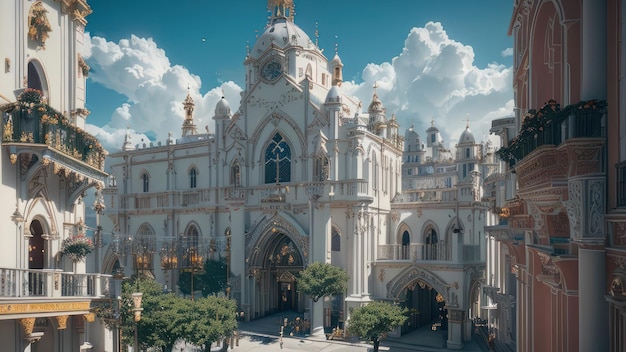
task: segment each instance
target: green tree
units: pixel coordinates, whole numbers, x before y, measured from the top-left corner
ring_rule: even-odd
[[[182,293],[186,295],[191,294],[191,278],[193,278],[194,291],[201,291],[203,296],[213,295],[219,292],[224,292],[227,285],[227,263],[225,257],[217,260],[209,259],[204,262],[203,269],[202,271],[197,271],[192,274],[190,271],[186,271],[180,274],[178,285]]]
[[[147,296],[143,305],[144,309],[141,320],[138,325],[138,333],[141,342],[141,346],[145,349],[149,347],[164,351],[172,351],[176,342],[183,337],[184,326],[187,322],[187,315],[190,310],[191,301],[177,296],[171,293],[152,296]]]
[[[209,296],[193,301],[188,307],[189,310],[186,315],[187,320],[183,326],[183,339],[188,342],[196,346],[204,346],[204,351],[210,351],[212,343],[230,337],[237,327],[236,315],[237,301],[223,297]]]
[[[307,267],[305,270],[301,271],[297,280],[298,288],[304,293],[312,298],[315,303],[322,297],[341,294],[346,291],[347,287],[348,277],[347,273],[342,269],[327,263],[315,262]]]
[[[364,340],[373,343],[374,352],[378,352],[380,341],[386,336],[389,331],[395,327],[403,324],[407,320],[406,310],[392,304],[384,302],[372,302],[364,306],[359,307],[353,310],[350,317],[348,328],[351,334],[359,336]]]

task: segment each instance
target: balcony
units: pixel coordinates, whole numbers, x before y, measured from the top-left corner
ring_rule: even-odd
[[[0,268],[0,303],[5,300],[31,298],[66,298],[70,297],[83,298],[98,298],[108,296],[110,289],[111,279],[110,275],[96,274],[78,274],[47,269],[42,270],[24,269],[14,269]]]
[[[377,259],[379,261],[404,261],[409,262],[432,261],[452,261],[452,247],[450,243],[424,244],[417,244],[412,244],[407,245],[395,244],[386,244],[378,246]]]
[[[506,146],[499,149],[496,153],[502,161],[507,161],[511,167],[541,146],[546,145],[557,146],[572,138],[604,138],[606,134],[605,128],[606,102],[593,100],[570,105],[561,110],[559,104],[551,100],[538,111],[530,110],[530,115],[524,119],[520,133]]]
[[[43,157],[42,163],[46,164],[51,161],[55,163],[55,170],[65,168],[78,173],[82,176],[104,181],[106,175],[103,171],[106,152],[96,138],[72,124],[66,116],[47,105],[37,90],[27,89],[20,95],[17,102],[1,106],[3,120],[2,139],[2,144],[8,151],[12,165],[16,163],[20,154],[34,155],[27,159],[20,162],[31,162]]]

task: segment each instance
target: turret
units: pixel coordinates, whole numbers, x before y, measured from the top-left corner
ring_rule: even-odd
[[[185,112],[185,119],[183,123],[182,130],[182,135],[183,137],[192,135],[196,134],[196,125],[194,124],[193,115],[195,105],[191,97],[188,88],[188,93],[186,98],[183,103],[184,108]]]

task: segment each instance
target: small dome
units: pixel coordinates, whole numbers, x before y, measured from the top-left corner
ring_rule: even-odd
[[[374,93],[372,100],[368,108],[368,111],[370,114],[378,112],[379,113],[383,113],[384,111],[384,107],[382,101],[378,98],[378,94]]]
[[[275,45],[282,49],[284,49],[291,45],[313,50],[316,47],[309,37],[305,32],[292,22],[284,20],[279,20],[267,27],[265,31],[257,40],[250,54],[252,57],[257,58],[273,45]]]
[[[464,144],[475,144],[475,139],[473,134],[470,130],[469,127],[466,127],[466,128],[461,135],[459,139],[459,145]]]
[[[222,97],[217,103],[215,109],[215,116],[230,116],[231,112],[231,108],[230,105],[226,99],[222,96]]]
[[[329,90],[325,100],[326,103],[340,103],[342,102],[342,98],[338,86],[332,86],[330,90]]]
[[[331,65],[334,66],[336,65],[343,66],[342,62],[338,54],[335,54],[335,55],[331,62]]]

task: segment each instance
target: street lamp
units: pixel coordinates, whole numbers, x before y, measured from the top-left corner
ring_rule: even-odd
[[[139,352],[138,343],[138,331],[137,327],[138,323],[141,319],[141,313],[144,309],[141,307],[142,299],[142,292],[137,292],[133,293],[132,292],[133,307],[134,319],[135,323],[134,328],[134,343],[133,352]]]

